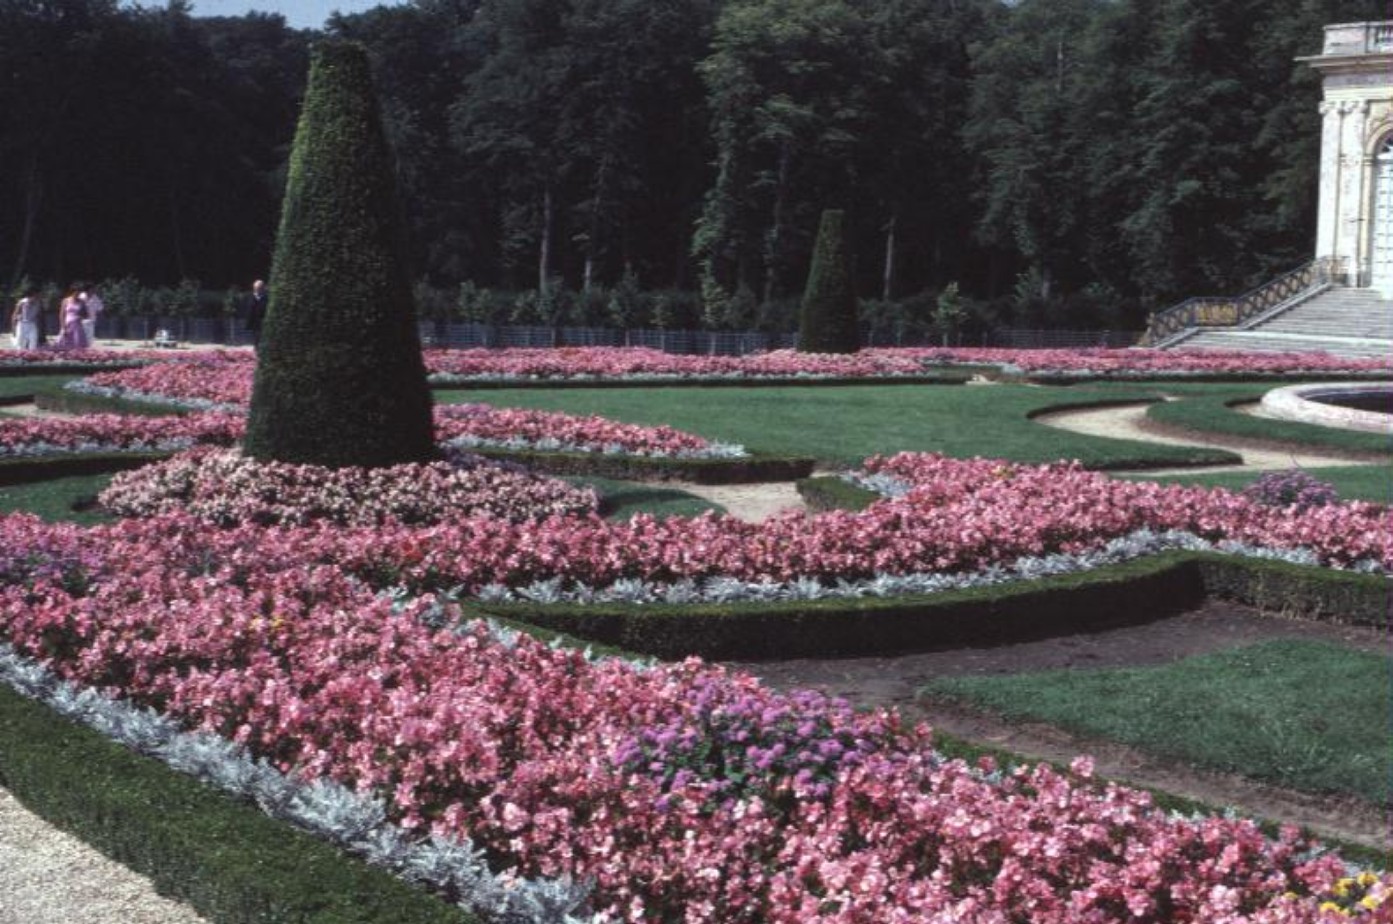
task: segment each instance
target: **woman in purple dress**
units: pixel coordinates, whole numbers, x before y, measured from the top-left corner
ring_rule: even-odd
[[[89,346],[82,322],[84,313],[83,304],[79,287],[73,285],[69,289],[60,306],[60,317],[61,333],[54,347],[61,350],[84,349]]]

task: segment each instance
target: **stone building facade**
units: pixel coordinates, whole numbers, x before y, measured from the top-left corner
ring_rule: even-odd
[[[1373,287],[1393,297],[1393,21],[1326,25],[1322,54],[1301,59],[1320,72],[1323,80],[1321,163],[1316,258],[1327,263],[1336,282],[1359,287]]]

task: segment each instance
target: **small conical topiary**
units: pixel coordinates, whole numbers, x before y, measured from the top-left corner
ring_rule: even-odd
[[[262,327],[244,451],[260,460],[342,467],[374,467],[431,459],[435,454],[431,405],[405,258],[404,225],[396,195],[393,169],[365,48],[354,43],[330,42],[316,46],[292,153],[270,279],[270,303]]]
[[[801,307],[798,350],[804,352],[827,353],[856,353],[860,345],[857,302],[854,290],[852,265],[844,234],[844,212],[840,210],[825,210],[822,214],[811,265]]]

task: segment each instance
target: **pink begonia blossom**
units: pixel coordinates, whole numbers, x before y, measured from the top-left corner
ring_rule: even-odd
[[[325,776],[385,798],[399,823],[423,833],[465,833],[523,875],[571,875],[595,882],[595,908],[625,920],[829,922],[899,920],[1075,922],[1315,922],[1330,919],[1319,909],[1346,871],[1337,858],[1314,856],[1293,829],[1270,841],[1251,822],[1219,818],[1179,819],[1155,808],[1147,794],[1095,781],[1085,760],[1065,774],[1042,766],[1020,768],[1000,778],[934,754],[926,728],[906,728],[893,712],[860,713],[812,694],[777,694],[750,678],[692,660],[645,669],[617,661],[594,662],[524,637],[505,645],[480,625],[457,632],[429,628],[460,617],[451,604],[423,597],[400,608],[334,563],[330,529],[280,528],[212,530],[176,516],[83,529],[16,515],[0,519],[0,550],[28,547],[32,554],[0,556],[0,626],[9,642],[66,678],[166,712],[189,726],[222,734],[308,779]],[[1382,896],[1393,879],[1381,875],[1367,891]]]
[[[114,477],[97,499],[106,510],[121,516],[147,517],[178,510],[220,526],[247,524],[303,524],[322,520],[336,525],[369,526],[385,523],[431,524],[481,515],[520,519],[593,511],[599,502],[593,489],[574,487],[561,480],[511,469],[476,457],[458,457],[452,460],[374,468],[334,468],[260,461],[244,457],[239,450],[201,447]]]
[[[171,444],[206,444],[228,446],[241,439],[245,429],[242,416],[222,413],[157,416],[98,414],[67,417],[14,418],[0,420],[0,456],[33,454],[37,452],[90,451],[149,449]]]
[[[852,354],[810,354],[784,350],[736,357],[670,354],[646,348],[580,347],[553,349],[429,349],[423,352],[428,372],[443,379],[508,381],[635,378],[650,377],[699,379],[832,377],[859,378],[892,377],[924,374],[937,366],[965,364],[1014,367],[1028,373],[1088,374],[1132,378],[1205,375],[1364,374],[1393,372],[1389,358],[1352,359],[1321,353],[1248,353],[1235,351],[1118,349],[1016,350],[985,348],[871,348]],[[121,389],[135,395],[157,395],[243,405],[249,399],[254,363],[249,354],[232,352],[194,354],[180,361],[152,363],[137,369],[97,373],[89,378],[91,384]]]

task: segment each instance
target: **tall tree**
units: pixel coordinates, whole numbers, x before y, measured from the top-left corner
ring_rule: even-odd
[[[272,272],[270,306],[263,325],[244,447],[247,454],[258,459],[329,466],[381,466],[429,459],[434,453],[431,403],[415,320],[410,279],[405,266],[405,243],[391,160],[365,49],[354,43],[328,42],[317,45],[293,150]]]
[[[851,205],[857,185],[856,153],[871,124],[870,86],[883,75],[865,9],[848,0],[731,0],[717,22],[712,54],[700,66],[708,87],[717,151],[717,173],[698,226],[694,244],[708,280],[731,292],[743,285],[758,289],[765,301],[787,294],[809,250],[810,236],[822,203]]]
[[[983,162],[980,230],[981,239],[990,246],[1015,251],[1035,282],[1038,298],[1047,302],[1058,288],[1080,284],[1080,243],[1087,229],[1088,188],[1083,175],[1088,134],[1082,129],[1089,115],[1082,101],[1092,78],[1086,40],[1089,23],[1100,14],[1109,0],[1025,0],[1007,13],[999,31],[975,49],[971,115],[964,131],[971,151]]]

